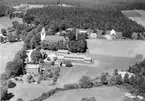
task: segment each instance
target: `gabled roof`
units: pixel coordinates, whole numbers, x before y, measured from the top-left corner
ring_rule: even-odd
[[[57,41],[64,40],[64,38],[65,37],[61,36],[49,35],[47,36],[46,36],[44,40],[49,41]]]

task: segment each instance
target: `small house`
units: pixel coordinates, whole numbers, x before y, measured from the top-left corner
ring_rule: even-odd
[[[69,50],[58,50],[57,52],[59,53],[68,54],[70,53]]]
[[[38,64],[26,64],[25,68],[27,73],[30,74],[38,74],[38,70],[39,66]]]
[[[92,62],[92,58],[90,57],[85,57],[84,60],[85,63],[91,63]]]
[[[97,33],[91,33],[89,36],[90,39],[96,39],[97,37]]]

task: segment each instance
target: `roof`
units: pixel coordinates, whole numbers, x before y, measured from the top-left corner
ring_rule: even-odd
[[[44,40],[51,41],[57,41],[64,40],[64,38],[65,37],[61,36],[49,35],[47,36],[46,36]]]
[[[48,63],[44,63],[40,64],[40,67],[43,68],[50,68],[51,66],[51,62],[46,62]]]

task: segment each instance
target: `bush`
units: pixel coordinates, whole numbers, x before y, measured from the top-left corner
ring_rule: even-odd
[[[0,42],[3,42],[4,41],[4,37],[0,36]]]
[[[7,37],[8,41],[11,42],[15,42],[16,40],[16,36],[12,35],[12,33],[9,33]]]
[[[67,60],[64,60],[63,62],[66,66],[67,67],[72,67],[73,66],[71,61]]]
[[[21,98],[18,98],[17,101],[25,101]]]
[[[76,83],[72,84],[66,84],[62,86],[67,90],[72,89],[78,89],[79,87],[80,86]]]
[[[108,83],[108,79],[107,81],[106,75],[102,75],[101,78],[101,80],[102,84],[107,85]]]
[[[0,95],[0,99],[5,101],[6,100],[8,95],[8,91],[6,87],[0,87],[1,94]]]
[[[91,77],[83,76],[79,81],[79,86],[82,88],[89,88],[93,87],[93,83],[91,79],[89,78]]]
[[[10,79],[8,82],[8,88],[14,88],[16,85],[17,84],[12,81]]]
[[[7,31],[5,29],[1,29],[1,31],[2,35],[7,36]]]
[[[42,78],[42,76],[40,74],[36,82],[39,84],[41,82]]]

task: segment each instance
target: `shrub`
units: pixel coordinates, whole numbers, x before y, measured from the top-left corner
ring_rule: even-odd
[[[126,73],[123,79],[124,79],[124,83],[129,83],[129,75],[130,74]]]
[[[18,98],[17,101],[25,101],[21,98]]]
[[[83,76],[79,81],[79,86],[82,88],[89,88],[93,87],[93,83],[91,79],[89,78],[91,77]]]
[[[39,84],[41,82],[42,78],[42,76],[40,74],[39,77],[38,77],[36,82]]]
[[[78,89],[79,87],[80,86],[76,83],[72,84],[66,84],[62,86],[67,90],[72,89]]]
[[[16,36],[12,35],[12,33],[9,33],[7,37],[8,41],[11,42],[15,42],[16,40]]]
[[[72,67],[73,66],[71,61],[67,60],[64,60],[63,62],[66,66],[67,67]]]
[[[7,36],[7,31],[5,29],[1,29],[1,31],[2,35]]]
[[[0,42],[3,42],[4,41],[4,37],[0,36]]]
[[[6,100],[8,95],[8,91],[6,87],[0,87],[1,92],[0,97],[0,99],[5,101]]]
[[[16,85],[17,84],[12,81],[10,79],[8,82],[8,88],[14,88]]]
[[[103,84],[105,85],[108,84],[108,79],[107,81],[106,75],[102,75],[101,78],[102,85]]]

